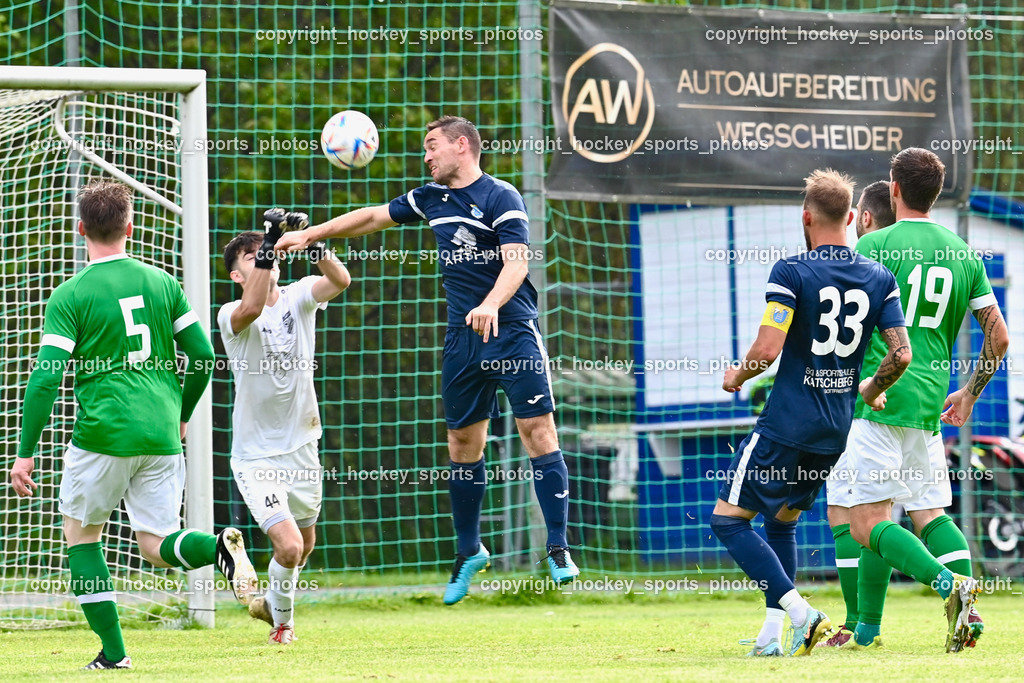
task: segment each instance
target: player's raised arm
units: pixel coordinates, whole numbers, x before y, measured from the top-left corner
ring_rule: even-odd
[[[311,289],[312,296],[318,302],[324,302],[334,299],[351,284],[351,276],[345,266],[339,262],[330,249],[322,242],[311,243],[306,249],[309,260],[317,265],[323,276],[315,282]],[[308,225],[308,217],[305,213],[295,212],[289,212],[285,218],[290,229],[304,230]]]
[[[902,375],[910,365],[912,358],[912,351],[905,326],[885,328],[879,332],[888,346],[888,352],[879,365],[877,370],[873,376],[862,381],[859,386],[859,391],[866,404],[876,411],[884,409],[886,401],[885,390],[892,386]]]
[[[1007,328],[997,303],[974,311],[974,315],[982,329],[984,336],[981,352],[973,372],[965,386],[946,397],[940,419],[945,423],[956,426],[962,426],[971,415],[974,404],[984,388],[994,375],[1007,351],[1009,340]]]
[[[322,224],[307,229],[285,234],[276,244],[277,250],[293,251],[305,249],[314,242],[332,237],[355,237],[373,233],[397,225],[391,216],[388,204],[361,208],[333,218]]]
[[[311,291],[313,298],[318,302],[324,302],[334,299],[352,283],[351,275],[345,266],[337,259],[329,248],[322,242],[316,242],[308,248],[310,260],[316,263],[323,276],[313,284]]]
[[[232,279],[244,284],[241,302],[231,313],[231,328],[234,334],[239,334],[249,327],[261,314],[267,302],[272,284],[272,274],[276,261],[275,245],[283,233],[282,227],[287,217],[283,209],[275,208],[264,212],[264,240],[255,252],[239,254],[236,263],[231,266],[232,273],[239,272],[238,276],[232,275]],[[250,262],[252,267],[247,267]]]
[[[503,266],[493,287],[481,304],[467,314],[465,321],[474,331],[483,336],[484,344],[488,341],[492,332],[494,337],[498,337],[498,310],[511,299],[527,277],[528,271],[527,245],[520,243],[501,244]]]

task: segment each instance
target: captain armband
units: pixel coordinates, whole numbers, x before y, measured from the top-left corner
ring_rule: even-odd
[[[778,302],[769,302],[767,306],[763,317],[760,324],[773,327],[787,333],[793,320],[794,309]]]

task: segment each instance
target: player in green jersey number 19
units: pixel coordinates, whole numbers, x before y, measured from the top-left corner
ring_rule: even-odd
[[[973,645],[984,626],[973,606],[980,588],[972,578],[970,554],[965,537],[943,510],[952,500],[940,431],[940,421],[960,427],[969,418],[975,401],[998,367],[1008,345],[1008,333],[982,263],[973,250],[953,232],[931,220],[930,211],[943,186],[944,166],[935,154],[923,149],[909,147],[892,158],[891,193],[897,222],[890,227],[863,235],[856,251],[889,267],[898,282],[914,359],[902,381],[889,391],[886,409],[878,413],[859,402],[851,428],[847,449],[832,475],[828,492],[829,518],[836,541],[838,563],[857,564],[858,584],[855,599],[848,603],[847,628],[858,622],[844,648],[859,649],[878,647],[882,608],[892,566],[936,590],[945,599],[948,623],[946,647],[951,653]],[[950,378],[949,363],[957,334],[968,308],[980,323],[985,338],[976,368],[965,386],[946,397]],[[892,501],[901,502],[910,515],[919,538],[890,519]],[[864,366],[871,367],[886,351],[883,341],[876,335],[872,340]],[[853,588],[843,584],[844,594]]]
[[[102,650],[86,669],[130,669],[119,622],[114,588],[99,538],[110,515],[124,501],[142,556],[154,566],[194,569],[217,562],[241,603],[249,602],[258,585],[239,530],[226,527],[218,536],[180,526],[185,473],[182,445],[188,420],[208,384],[214,361],[213,347],[177,281],[167,273],[128,256],[124,247],[132,232],[132,193],[125,185],[97,179],[80,191],[78,232],[85,237],[90,264],[54,290],[47,303],[38,361],[26,388],[18,456],[11,471],[11,484],[18,496],[29,497],[38,486],[32,479],[35,450],[53,407],[66,366],[73,365],[78,413],[65,456],[59,494],[72,588],[93,631],[101,638]],[[178,379],[175,344],[189,359],[183,386]]]

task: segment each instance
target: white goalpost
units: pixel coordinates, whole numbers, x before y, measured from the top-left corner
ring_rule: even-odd
[[[84,243],[77,233],[76,191],[91,177],[113,177],[135,190],[135,231],[128,243],[129,254],[168,271],[179,280],[206,330],[210,329],[210,281],[205,70],[183,70],[0,66],[0,235],[5,256],[0,274],[5,299],[1,345],[5,351],[0,407],[9,468],[19,438],[21,403],[42,333],[44,305],[52,289],[86,265]],[[64,447],[69,440],[76,408],[70,374],[61,388],[54,411],[37,450],[35,479],[40,486],[31,499],[17,499],[3,475],[0,510],[0,628],[41,628],[66,625],[83,619],[69,590],[57,495]],[[176,622],[187,616],[204,626],[214,625],[213,567],[187,572],[153,568],[139,556],[123,507],[113,515],[102,538],[121,610],[148,621]],[[185,520],[189,527],[213,532],[212,403],[208,390],[194,412],[186,441]]]

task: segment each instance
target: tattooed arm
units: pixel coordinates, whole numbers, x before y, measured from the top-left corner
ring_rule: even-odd
[[[982,348],[975,368],[966,385],[946,398],[941,417],[943,422],[956,426],[962,426],[970,416],[975,402],[984,388],[994,375],[1007,350],[1009,340],[1007,327],[998,306],[994,304],[973,312],[984,334]]]
[[[873,377],[866,379],[860,383],[859,390],[862,397],[866,404],[876,411],[884,409],[886,401],[885,390],[895,383],[910,365],[912,358],[912,354],[909,339],[905,327],[900,326],[881,330],[881,335],[888,347],[889,351],[883,359]]]

